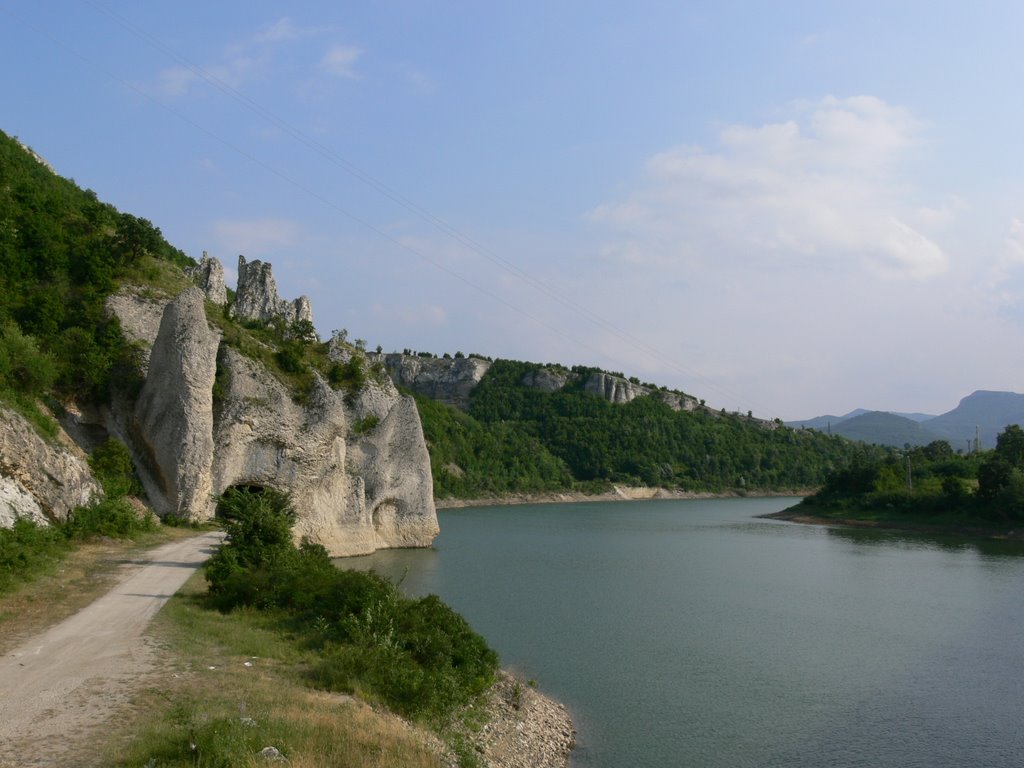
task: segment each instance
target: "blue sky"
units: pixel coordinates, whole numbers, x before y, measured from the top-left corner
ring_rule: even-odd
[[[153,220],[171,241],[197,259],[205,249],[232,270],[239,254],[271,261],[283,296],[310,295],[321,335],[339,327],[384,349],[475,352],[535,361],[592,364],[688,391],[713,405],[787,419],[866,408],[941,413],[975,389],[1021,390],[1024,310],[1024,123],[1017,85],[1024,67],[1024,7],[1017,3],[862,2],[370,2],[0,2],[0,63],[7,74],[0,104],[0,129],[21,138],[66,175],[122,209]]]

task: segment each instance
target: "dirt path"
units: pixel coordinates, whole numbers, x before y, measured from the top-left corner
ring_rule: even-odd
[[[109,593],[75,615],[21,645],[0,659],[0,766],[66,766],[78,763],[72,750],[89,741],[89,733],[100,726],[145,683],[154,670],[155,653],[141,638],[151,618],[214,550],[223,535],[217,531],[162,546],[146,554]]]

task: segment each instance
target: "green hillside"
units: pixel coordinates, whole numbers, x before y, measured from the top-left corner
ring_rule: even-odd
[[[139,383],[133,349],[126,343],[117,320],[104,311],[104,299],[124,280],[141,271],[159,271],[159,264],[191,264],[185,254],[169,245],[152,223],[100,202],[94,194],[55,174],[17,141],[0,132],[0,399],[31,412],[35,399],[46,394],[96,400],[108,399],[112,384],[129,387]]]
[[[705,410],[674,411],[657,397],[646,396],[619,406],[582,390],[582,378],[551,394],[522,384],[530,372],[540,369],[540,364],[497,360],[471,394],[468,415],[421,396],[418,400],[433,467],[436,496],[473,497],[481,495],[568,489],[601,490],[615,484],[656,486],[682,490],[719,492],[732,489],[759,491],[807,488],[821,484],[829,471],[847,465],[857,457],[880,456],[882,451],[812,431],[798,431],[744,417]]]
[[[908,418],[887,412],[871,411],[842,421],[832,426],[832,431],[849,439],[895,447],[903,447],[908,444],[914,447],[927,445],[940,437],[927,430],[919,423]]]

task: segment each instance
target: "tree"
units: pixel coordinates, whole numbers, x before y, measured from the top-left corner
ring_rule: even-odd
[[[997,436],[996,454],[1007,462],[1013,467],[1024,467],[1024,430],[1019,425],[1011,424],[1006,427],[1004,431]]]
[[[146,253],[157,253],[164,241],[160,231],[149,220],[137,217],[127,213],[122,213],[118,219],[117,232],[114,238],[114,253],[121,265],[128,265],[134,263]]]

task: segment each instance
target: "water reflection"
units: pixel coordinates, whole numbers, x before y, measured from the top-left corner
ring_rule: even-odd
[[[984,556],[1001,557],[1018,557],[1024,555],[1024,541],[999,539],[972,538],[958,535],[923,532],[891,531],[857,528],[826,527],[828,535],[833,538],[860,546],[871,546],[898,547],[904,549],[926,549],[953,552],[973,552]]]

